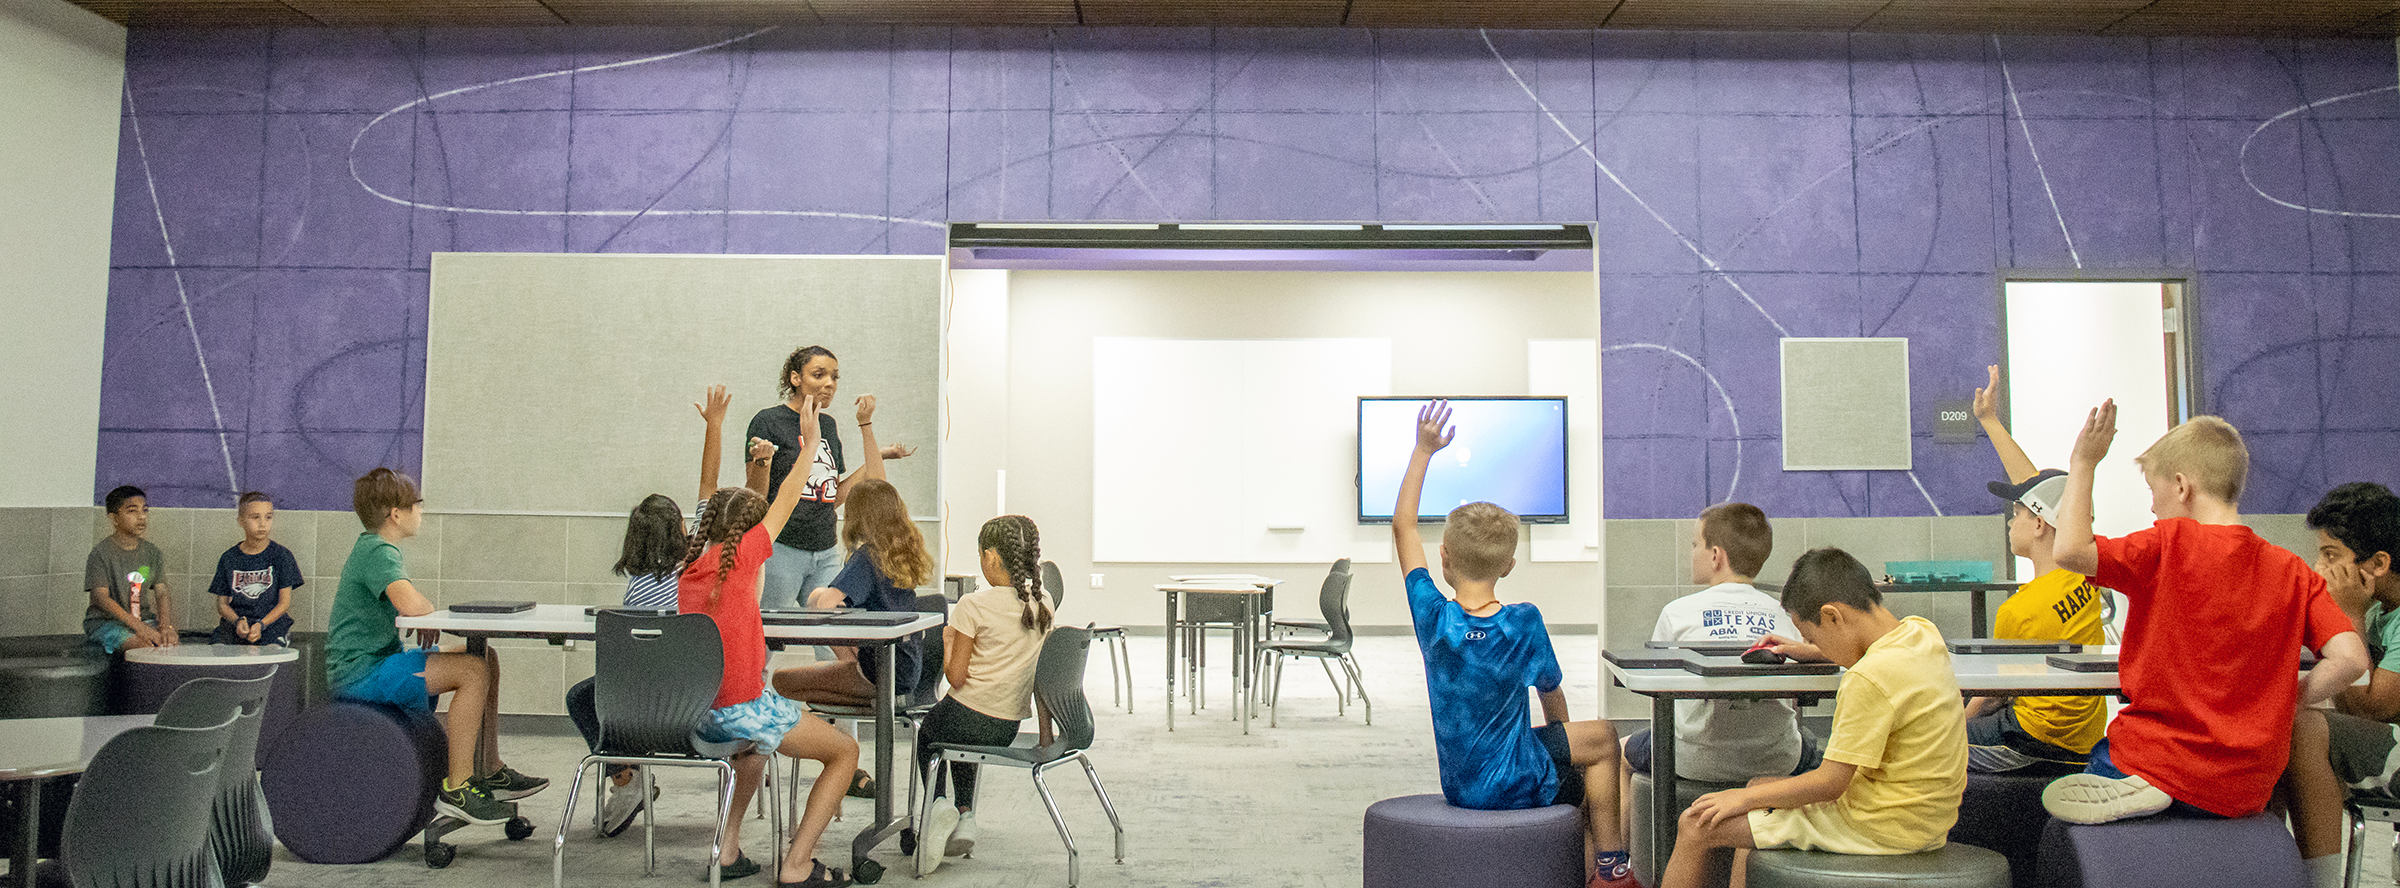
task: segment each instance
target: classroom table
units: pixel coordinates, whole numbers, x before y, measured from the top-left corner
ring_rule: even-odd
[[[1604,663],[1616,684],[1651,699],[1651,775],[1654,782],[1651,859],[1663,868],[1673,849],[1679,815],[1675,787],[1674,710],[1677,700],[1748,699],[1791,699],[1805,701],[1832,697],[1843,675],[1702,676],[1680,668],[1626,669],[1613,662]],[[1951,654],[1951,663],[1963,693],[1970,696],[2100,696],[2115,694],[2121,686],[2118,672],[2076,672],[2049,666],[2045,654]],[[2114,646],[2087,650],[2114,653]]]
[[[1248,734],[1249,706],[1252,697],[1250,666],[1258,640],[1256,635],[1263,609],[1262,601],[1282,580],[1246,574],[1170,576],[1172,582],[1153,587],[1166,595],[1166,701],[1169,732],[1174,730],[1175,673],[1178,638],[1186,626],[1196,625],[1185,619],[1182,597],[1186,595],[1238,595],[1242,611],[1242,628],[1233,634],[1233,660],[1235,716],[1244,734]],[[1200,679],[1192,664],[1194,651],[1186,651],[1187,695],[1197,688]],[[1192,714],[1198,714],[1198,697],[1191,696]],[[1205,640],[1194,639],[1195,649]]]
[[[51,778],[81,774],[104,745],[129,729],[153,725],[155,714],[14,719],[0,720],[0,781],[14,785],[20,797],[16,845],[12,850],[8,885],[14,888],[32,887],[41,831],[40,801],[43,784]]]
[[[595,618],[581,605],[537,605],[530,610],[513,614],[460,614],[444,609],[420,616],[398,618],[395,625],[404,630],[434,629],[465,638],[469,652],[481,652],[490,638],[543,639],[555,644],[595,638]],[[894,760],[893,740],[896,729],[894,656],[880,656],[874,680],[878,691],[875,703],[876,743],[874,821],[853,841],[852,873],[873,849],[909,825],[895,814],[892,799]],[[946,617],[939,613],[919,613],[913,621],[891,626],[795,625],[766,624],[763,628],[770,647],[792,644],[892,647],[904,639],[943,626]]]
[[[1987,624],[1987,592],[2011,593],[2018,588],[2018,584],[2006,583],[1951,582],[1924,582],[1920,583],[1877,583],[1877,588],[1883,595],[1958,592],[1968,592],[1970,597],[1969,637],[1977,638],[1990,637]]]

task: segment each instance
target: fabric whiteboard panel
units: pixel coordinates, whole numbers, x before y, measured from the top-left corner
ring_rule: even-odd
[[[1785,470],[1904,470],[1912,468],[1907,340],[1903,338],[1788,338],[1781,340],[1783,448]]]
[[[1561,525],[1531,525],[1530,560],[1544,562],[1592,562],[1598,560],[1600,517],[1600,425],[1597,342],[1591,339],[1528,340],[1528,395],[1565,396],[1568,400],[1568,475],[1569,523]]]
[[[1093,340],[1093,555],[1097,562],[1248,563],[1319,563],[1352,556],[1358,528],[1354,502],[1356,397],[1390,394],[1390,341],[1385,339],[1196,340],[1101,337]]]
[[[833,409],[850,467],[861,464],[853,398],[870,392],[879,398],[874,427],[880,442],[912,444],[919,452],[890,466],[890,476],[915,515],[937,508],[936,396],[942,269],[939,257],[838,257],[436,253],[433,258],[428,337],[423,490],[436,511],[624,514],[647,493],[665,493],[689,510],[697,487],[703,425],[693,407],[709,384],[725,383],[734,399],[726,419],[721,485],[743,483],[739,445],[752,414],[781,401],[775,385],[784,359],[800,345],[822,344],[840,357],[841,380]]]

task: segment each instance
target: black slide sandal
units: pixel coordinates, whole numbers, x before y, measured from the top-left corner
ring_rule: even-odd
[[[854,776],[846,791],[846,795],[853,798],[872,799],[878,797],[874,779],[862,769],[854,772]]]
[[[829,867],[820,860],[811,859],[812,869],[807,879],[797,882],[778,882],[776,888],[845,888],[853,883],[842,870]]]

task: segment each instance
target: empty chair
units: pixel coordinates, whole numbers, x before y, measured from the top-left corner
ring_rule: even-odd
[[[1271,727],[1276,725],[1283,665],[1288,657],[1306,657],[1340,662],[1351,687],[1356,688],[1368,725],[1372,725],[1372,706],[1363,689],[1361,671],[1352,652],[1353,638],[1346,604],[1352,576],[1347,570],[1337,570],[1327,575],[1321,590],[1319,603],[1330,632],[1325,639],[1312,641],[1277,641],[1265,645],[1261,652],[1262,666],[1270,658],[1274,673],[1269,693]],[[1342,703],[1349,695],[1342,682],[1336,681],[1337,714],[1343,712]]]
[[[270,665],[268,674],[249,679],[199,678],[187,682],[168,696],[158,712],[155,725],[197,729],[221,723],[228,716],[237,716],[228,738],[219,790],[213,804],[211,841],[215,862],[225,885],[238,886],[262,881],[271,869],[274,843],[261,814],[265,803],[257,777],[255,748],[259,740],[277,667]]]
[[[69,883],[79,888],[211,888],[220,883],[211,843],[211,812],[222,787],[221,771],[236,723],[245,717],[229,714],[216,724],[203,727],[154,726],[130,729],[104,745],[89,764],[67,809],[61,859]]]
[[[926,785],[935,785],[936,770],[957,763],[1029,769],[1036,790],[1067,849],[1069,860],[1068,885],[1073,888],[1079,880],[1079,853],[1070,830],[1061,815],[1045,779],[1047,771],[1071,761],[1079,764],[1113,825],[1116,863],[1124,860],[1125,842],[1122,824],[1086,752],[1094,738],[1094,723],[1082,686],[1091,638],[1089,631],[1074,627],[1057,627],[1046,637],[1036,669],[1034,688],[1038,720],[1046,720],[1055,729],[1049,743],[1043,744],[1040,733],[1021,733],[1010,747],[932,744],[937,757],[927,766]],[[928,792],[918,813],[918,823],[930,822],[935,797]]]
[[[1279,619],[1271,621],[1271,632],[1279,636],[1291,634],[1296,631],[1310,631],[1320,633],[1327,633],[1331,632],[1330,624],[1321,619],[1315,620],[1300,619],[1286,620]],[[1351,558],[1342,558],[1332,564],[1329,573],[1351,573]]]
[[[1125,630],[1122,626],[1087,622],[1085,629],[1092,637],[1108,644],[1110,649],[1109,663],[1112,681],[1112,706],[1119,705],[1120,689],[1124,707],[1130,712],[1133,707],[1131,696],[1131,670]],[[1054,607],[1062,606],[1067,589],[1059,569],[1054,562],[1045,560],[1040,563],[1041,580],[1045,591],[1049,593]]]
[[[553,850],[554,886],[564,888],[564,844],[584,778],[599,764],[713,768],[718,772],[717,820],[707,868],[710,885],[720,884],[720,859],[736,775],[729,759],[752,748],[750,741],[710,742],[696,733],[702,717],[710,711],[723,677],[722,639],[714,622],[706,614],[642,615],[604,609],[595,616],[595,707],[600,725],[600,744],[581,760],[569,791]],[[644,806],[646,869],[656,870],[654,806]],[[784,838],[782,806],[770,805],[777,850]]]

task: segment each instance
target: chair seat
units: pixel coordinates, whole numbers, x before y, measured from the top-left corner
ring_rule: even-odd
[[[1095,636],[1110,635],[1123,635],[1126,631],[1124,627],[1115,625],[1091,624],[1085,627],[1087,631]]]
[[[1313,630],[1319,632],[1330,633],[1331,629],[1330,624],[1324,621],[1292,620],[1274,620],[1271,624],[1276,627]]]
[[[1015,744],[1006,747],[957,744],[930,744],[928,748],[939,752],[956,753],[1034,765],[1047,764],[1065,759],[1078,751],[1056,741],[1048,746],[1039,746],[1039,734],[1020,733]]]
[[[1349,652],[1352,647],[1350,643],[1328,639],[1317,641],[1304,641],[1300,642],[1286,641],[1273,642],[1260,646],[1265,651],[1307,655],[1340,656]]]

